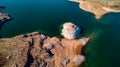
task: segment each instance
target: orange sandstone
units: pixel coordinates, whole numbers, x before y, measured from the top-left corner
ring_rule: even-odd
[[[4,38],[0,39],[0,59],[5,58],[7,59],[5,60],[0,61],[3,64],[0,64],[1,67],[17,67],[15,66],[22,67],[77,67],[81,65],[84,62],[85,58],[81,53],[83,47],[87,42],[89,38],[75,39],[70,39],[62,38],[52,37],[46,36],[42,34],[36,32],[36,33],[27,34],[25,35],[21,35],[16,37],[10,38]],[[5,56],[2,56],[3,55]]]
[[[103,5],[94,1],[86,0],[69,0],[72,1],[80,3],[79,6],[80,8],[86,11],[93,13],[95,16],[95,18],[100,19],[101,18],[106,14],[110,12],[120,12],[120,9],[119,11],[118,6],[115,6]]]

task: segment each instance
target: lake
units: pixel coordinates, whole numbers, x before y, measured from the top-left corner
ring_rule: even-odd
[[[9,13],[10,15],[13,19],[4,25],[0,31],[0,35],[4,38],[13,37],[22,34],[30,33],[33,32],[38,31],[45,34],[49,36],[52,36],[61,37],[60,33],[61,25],[66,22],[72,22],[79,26],[83,28],[84,31],[83,32],[81,35],[81,37],[86,37],[90,35],[94,35],[93,39],[88,43],[83,53],[87,58],[86,64],[84,64],[84,67],[119,67],[120,59],[120,18],[120,13],[109,13],[99,20],[95,19],[94,15],[79,8],[79,4],[74,2],[70,2],[67,0],[0,0],[0,5],[7,7],[3,10],[0,10],[0,12],[5,13]]]

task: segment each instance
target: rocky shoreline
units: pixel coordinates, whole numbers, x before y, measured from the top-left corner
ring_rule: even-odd
[[[63,27],[61,34],[62,34],[64,38],[60,38],[47,36],[43,34],[36,32],[31,33],[27,34],[25,34],[10,38],[0,38],[0,67],[81,67],[84,62],[85,62],[86,58],[86,57],[82,55],[82,51],[85,46],[88,42],[90,38],[89,37],[85,38],[83,38],[79,39],[78,37],[80,36],[82,30],[81,30],[79,26],[77,26],[74,24],[70,22],[64,24]],[[4,24],[9,20],[12,18],[7,14],[5,13],[0,13],[0,20],[2,23],[0,25],[0,30]],[[76,39],[77,37],[78,39]]]
[[[78,37],[79,37],[81,29],[77,26],[74,24],[70,22],[63,24],[63,28],[61,32],[64,38],[60,38],[47,36],[41,33],[37,32],[29,33],[30,34],[25,34],[10,38],[1,38],[0,41],[0,67],[77,67],[83,65],[81,64],[85,62],[85,56],[82,55],[82,51],[85,46],[89,40],[90,38],[91,37],[83,38],[79,39]]]
[[[119,7],[115,5],[110,6],[112,5],[104,5],[99,3],[92,0],[69,0],[71,1],[80,3],[79,6],[80,8],[86,11],[90,12],[94,14],[96,19],[100,19],[101,18],[106,14],[112,12],[120,12],[120,8],[119,10],[120,7]],[[114,8],[113,9],[113,7],[114,7]]]
[[[72,39],[62,38],[52,37],[46,36],[40,33],[36,32],[33,33],[27,34],[26,34],[18,36],[11,38],[1,38],[0,41],[0,67],[76,67],[81,65],[85,60],[85,56],[82,55],[81,52],[86,43],[88,42],[89,38],[76,39]]]

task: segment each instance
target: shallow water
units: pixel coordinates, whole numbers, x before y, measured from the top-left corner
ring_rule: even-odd
[[[6,9],[2,10],[0,10],[0,12],[9,13],[13,19],[4,25],[0,31],[0,34],[3,38],[16,36],[16,35],[28,33],[36,31],[38,31],[45,34],[50,36],[54,36],[61,37],[60,34],[60,28],[63,23],[68,22],[72,22],[78,25],[84,29],[83,34],[82,32],[81,37],[85,36],[94,35],[94,37],[90,42],[84,52],[84,54],[87,58],[87,63],[83,66],[86,67],[117,67],[119,66],[120,54],[120,29],[120,13],[112,13],[105,15],[102,19],[98,20],[95,19],[93,14],[82,10],[78,8],[78,3],[70,2],[66,0],[11,0],[0,0],[0,5],[6,6]]]

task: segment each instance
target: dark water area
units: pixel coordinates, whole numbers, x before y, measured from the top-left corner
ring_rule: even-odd
[[[84,52],[84,54],[87,58],[86,65],[85,63],[84,67],[119,67],[120,59],[120,19],[120,13],[110,13],[104,16],[102,19],[98,20],[95,19],[93,14],[85,11],[79,8],[79,4],[74,2],[70,2],[67,0],[0,0],[0,5],[7,7],[3,10],[0,10],[0,12],[5,13],[9,13],[13,19],[2,26],[2,28],[0,31],[0,35],[4,38],[13,37],[22,34],[38,31],[45,34],[50,36],[54,36],[61,37],[60,34],[60,28],[63,23],[68,22],[72,22],[81,27],[84,29],[83,34],[82,32],[81,37],[92,35],[94,35],[93,39],[90,41]]]

